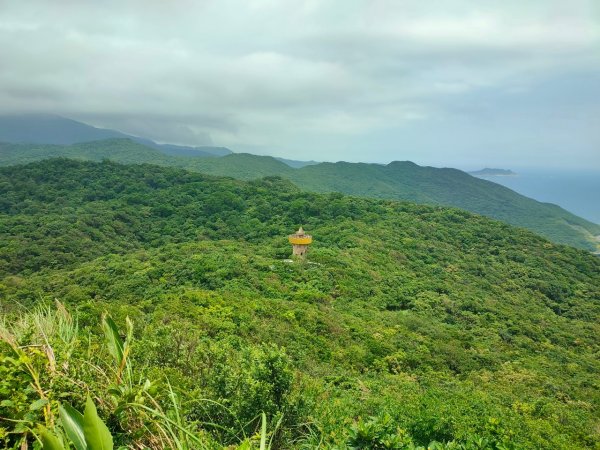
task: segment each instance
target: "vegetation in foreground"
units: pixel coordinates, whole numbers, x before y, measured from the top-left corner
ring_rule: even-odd
[[[4,318],[0,348],[0,440],[6,448],[19,448],[23,439],[33,445],[42,425],[59,440],[69,441],[59,408],[83,412],[89,396],[117,447],[184,448],[258,447],[291,448],[411,448],[437,443],[438,448],[580,449],[598,448],[600,273],[600,261],[583,251],[550,243],[531,233],[458,210],[393,202],[303,193],[279,178],[247,183],[156,167],[54,160],[0,171],[0,229],[3,246],[0,270],[0,305]],[[307,263],[286,262],[290,249],[284,237],[301,223],[316,237]]]

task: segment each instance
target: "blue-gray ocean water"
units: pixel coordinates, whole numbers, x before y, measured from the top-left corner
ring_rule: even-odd
[[[577,172],[571,171],[563,171],[521,170],[513,169],[518,175],[510,176],[491,176],[481,177],[507,187],[521,194],[539,201],[552,203],[556,204],[577,215],[593,222],[600,224],[600,172],[582,171]]]

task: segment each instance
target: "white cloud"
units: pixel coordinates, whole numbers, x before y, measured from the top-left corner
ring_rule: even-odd
[[[504,142],[511,135],[536,148],[552,147],[553,139],[527,134],[543,125],[544,109],[567,109],[569,94],[543,103],[544,89],[553,91],[553,80],[570,80],[589,73],[587,88],[598,88],[598,79],[590,76],[600,70],[600,24],[593,0],[489,1],[342,1],[186,1],[170,2],[141,0],[130,2],[0,2],[0,108],[5,112],[28,111],[54,112],[158,139],[180,143],[227,145],[290,156],[301,149],[311,158],[336,160],[360,153],[377,160],[393,159],[392,148],[405,147],[408,159],[449,165],[460,157],[463,147],[494,148],[494,135]],[[571,122],[582,159],[600,166],[599,157],[590,150],[597,141],[597,131]],[[560,89],[583,89],[576,83],[560,82]],[[516,110],[527,111],[518,122],[511,120]],[[593,104],[584,104],[581,115],[592,112]],[[488,129],[469,130],[469,122]],[[451,122],[456,129],[451,134],[447,128]],[[427,137],[418,133],[429,128]],[[422,160],[429,151],[432,159]]]

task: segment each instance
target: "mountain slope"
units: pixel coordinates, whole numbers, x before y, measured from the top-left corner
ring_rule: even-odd
[[[70,119],[55,115],[45,114],[27,114],[23,115],[0,116],[0,142],[66,145],[108,139],[130,139],[141,144],[157,149],[166,154],[174,156],[204,157],[211,156],[222,156],[232,153],[228,148],[211,146],[193,147],[168,144],[158,144],[149,139],[129,135],[115,130],[98,128]]]
[[[117,139],[67,146],[0,144],[0,165],[19,164],[57,156],[100,161],[105,158],[124,163],[151,163],[166,166],[174,166],[209,174],[249,180],[265,176],[281,176],[293,181],[296,185],[305,190],[320,192],[338,192],[367,197],[407,200],[422,203],[454,206],[527,228],[554,241],[593,251],[599,249],[596,236],[600,235],[600,226],[579,217],[555,205],[538,202],[495,183],[471,176],[459,170],[422,167],[410,162],[393,162],[387,165],[356,163],[322,163],[295,169],[271,157],[242,154],[233,154],[220,158],[189,158],[164,155],[157,151],[130,141]]]
[[[286,180],[275,178],[244,182],[154,166],[53,160],[0,169],[0,309],[10,318],[41,301],[59,299],[78,313],[80,327],[94,332],[76,342],[91,342],[91,351],[71,351],[73,361],[57,359],[57,370],[69,371],[59,384],[51,371],[40,380],[57,391],[57,398],[81,406],[88,385],[93,397],[101,399],[112,430],[120,430],[120,415],[110,413],[112,387],[102,378],[96,381],[98,361],[85,362],[86,355],[100,359],[96,319],[106,309],[123,325],[126,315],[135,321],[136,343],[132,348],[135,365],[145,377],[168,376],[182,402],[182,415],[202,438],[208,434],[224,446],[236,443],[237,423],[251,423],[259,410],[267,410],[270,425],[281,419],[276,436],[279,448],[345,447],[359,442],[372,449],[379,432],[398,443],[424,445],[432,441],[479,442],[478,446],[447,448],[580,449],[597,447],[599,410],[600,260],[580,250],[551,243],[527,231],[457,209],[300,191]],[[315,236],[307,263],[286,262],[291,250],[285,236],[301,223]],[[118,434],[119,445],[134,445],[146,432],[138,417],[138,433]],[[10,404],[0,404],[0,426],[13,426],[1,420]],[[78,381],[88,366],[94,368],[88,380]],[[235,420],[217,404],[235,412]]]
[[[422,167],[410,162],[392,162],[386,166],[342,163],[329,164],[325,163],[315,166],[305,167],[289,176],[297,185],[321,192],[336,190],[353,195],[399,199],[423,203],[454,206],[504,221],[510,224],[527,228],[555,241],[591,250],[597,250],[600,246],[598,240],[591,238],[589,233],[595,236],[600,235],[600,226],[577,216],[555,205],[536,201],[490,181],[477,178],[455,169],[441,169],[430,167]]]
[[[232,154],[217,158],[191,158],[183,156],[168,155],[158,150],[128,139],[106,139],[108,140],[80,143],[66,146],[38,144],[20,144],[0,143],[0,166],[28,163],[48,158],[61,157],[83,160],[100,161],[107,159],[121,163],[144,163],[185,168],[189,170],[223,176],[230,176],[235,178],[248,180],[271,175],[284,175],[294,170],[286,164],[271,157],[246,154]]]

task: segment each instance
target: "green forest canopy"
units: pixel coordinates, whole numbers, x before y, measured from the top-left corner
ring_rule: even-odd
[[[257,179],[266,176],[280,176],[290,180],[303,190],[317,192],[336,192],[365,197],[404,200],[427,204],[453,206],[500,220],[531,230],[553,241],[593,251],[599,249],[600,225],[589,222],[555,205],[535,201],[498,184],[471,176],[459,170],[422,167],[410,162],[393,162],[387,165],[355,163],[322,163],[295,169],[271,157],[242,154],[234,154],[219,158],[187,157],[169,156],[159,151],[125,139],[114,139],[66,146],[21,144],[0,144],[0,165],[19,164],[57,156],[96,161],[107,159],[123,163],[149,163],[158,165],[179,167],[193,171],[245,180]]]
[[[40,323],[55,333],[49,337],[57,358],[54,373],[32,346],[27,357],[38,363],[51,408],[65,401],[83,411],[87,390],[98,400],[99,409],[119,445],[154,445],[150,434],[158,418],[131,414],[133,398],[151,396],[166,410],[171,404],[167,379],[182,401],[178,407],[187,428],[209,448],[240,443],[258,427],[257,416],[266,411],[276,447],[400,448],[454,441],[448,448],[585,449],[599,446],[600,260],[580,250],[550,242],[530,232],[456,209],[392,201],[303,192],[286,180],[274,177],[246,182],[148,165],[125,165],[56,159],[0,170],[0,306],[8,327],[22,344],[45,342],[33,331]],[[10,447],[22,433],[3,418],[14,417],[32,425],[43,421],[44,403],[31,391],[22,365],[9,363],[10,350],[0,344],[1,371],[0,392],[8,402],[0,402],[0,438]],[[98,322],[103,311],[108,311],[123,330],[126,315],[134,320],[135,332],[131,356],[137,385],[116,388],[92,369],[107,367],[110,356],[103,348]],[[315,237],[307,263],[287,262],[291,250],[285,238],[301,224]],[[64,314],[24,312],[54,299],[61,300],[80,322],[74,338],[66,339]]]

